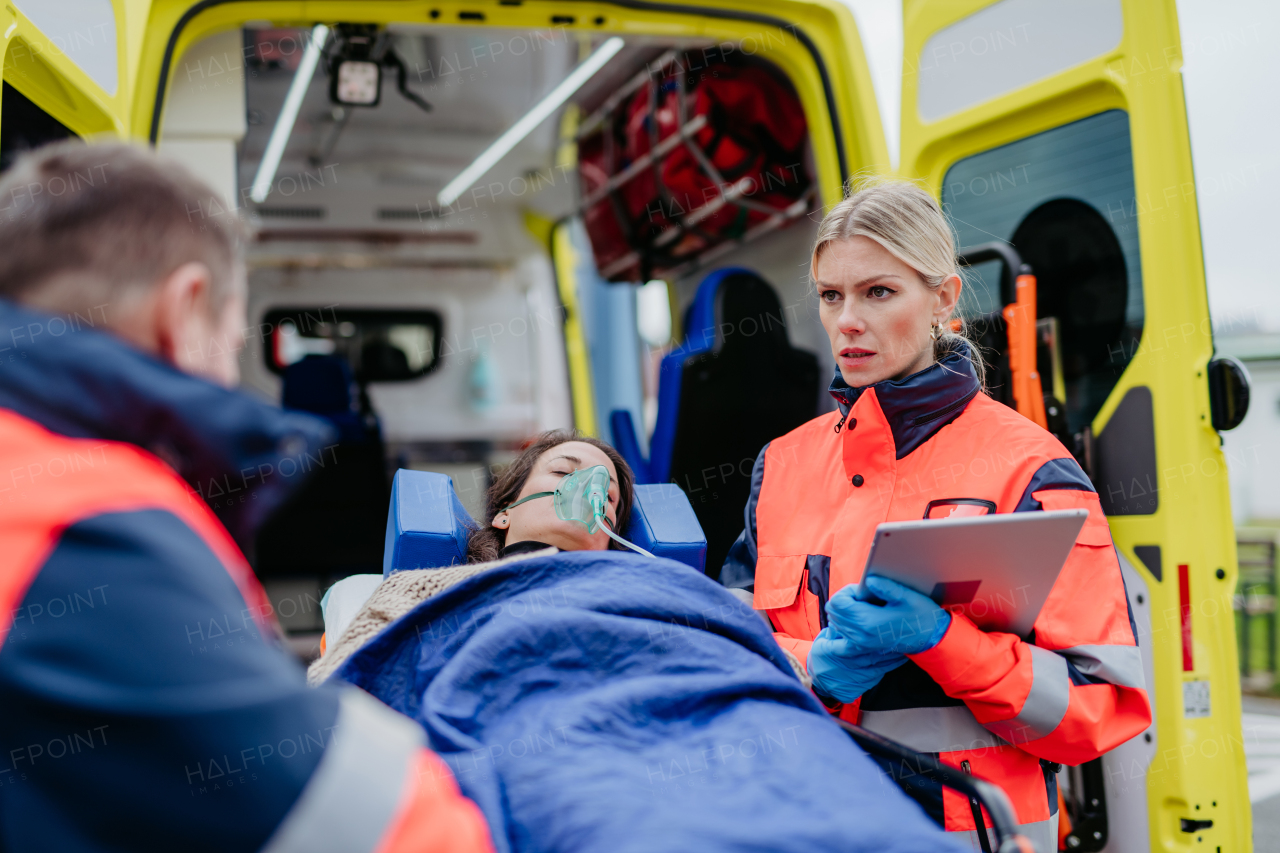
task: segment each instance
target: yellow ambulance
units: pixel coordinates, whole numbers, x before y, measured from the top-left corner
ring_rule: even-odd
[[[137,139],[187,164],[219,191],[189,215],[194,228],[249,223],[250,318],[243,372],[251,390],[289,403],[288,367],[309,355],[341,355],[354,370],[351,407],[375,445],[331,485],[331,500],[266,532],[254,559],[287,628],[302,647],[319,633],[315,600],[328,583],[380,559],[386,469],[412,466],[451,473],[463,502],[477,515],[489,472],[541,429],[571,425],[634,447],[651,478],[680,483],[708,528],[711,574],[743,494],[741,459],[708,459],[698,436],[733,425],[690,416],[697,402],[659,400],[656,373],[675,345],[703,353],[686,324],[702,298],[717,326],[729,309],[706,284],[719,270],[747,270],[765,284],[756,307],[780,321],[778,407],[816,415],[832,365],[806,272],[816,222],[852,177],[892,171],[862,44],[852,13],[836,0],[154,0],[9,0],[0,11],[4,56],[0,122],[0,169],[25,149],[68,136]],[[1214,358],[1173,0],[905,0],[900,173],[930,186],[953,219],[960,245],[971,251],[969,315],[999,318],[1023,263],[1036,278],[1036,359],[1046,420],[1094,479],[1120,555],[1155,712],[1150,729],[1099,760],[1060,774],[1073,828],[1062,844],[1073,851],[1247,851],[1251,841],[1232,599],[1238,573],[1220,431],[1238,423],[1246,389],[1232,364]],[[750,115],[783,143],[763,153],[781,184],[772,201],[687,142],[713,126],[730,138]],[[644,235],[627,224],[628,191],[679,148],[703,170],[702,197],[691,202],[665,187],[656,210],[665,230]],[[749,90],[723,116],[697,99],[730,76]],[[732,398],[733,376],[695,360],[706,402]],[[994,325],[993,358],[1017,377]],[[676,121],[671,136],[651,132],[660,121]]]

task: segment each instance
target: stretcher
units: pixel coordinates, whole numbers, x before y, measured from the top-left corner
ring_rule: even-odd
[[[451,479],[440,473],[400,470],[395,477],[388,517],[383,577],[405,570],[440,568],[461,564],[465,559],[467,536],[477,526],[456,497]],[[872,756],[899,763],[912,775],[918,774],[964,795],[971,803],[983,853],[1037,853],[1031,841],[1015,831],[1017,819],[1007,794],[997,785],[960,769],[945,765],[930,755],[916,752],[896,742],[845,721],[832,718],[859,747]],[[667,484],[637,486],[632,516],[626,537],[658,556],[675,560],[702,572],[706,545],[689,500],[678,486]],[[348,622],[373,591],[379,575],[361,575],[342,580],[327,593],[322,604],[327,626],[340,633],[342,624]]]
[[[1005,792],[996,784],[944,764],[928,754],[915,752],[900,744],[861,727],[836,718],[836,722],[863,750],[874,756],[898,762],[911,770],[965,795],[969,800],[983,853],[1051,853],[1051,851],[1037,851],[1030,840],[1016,832],[1016,814]],[[990,817],[990,828],[995,837],[993,844],[987,833],[987,821],[985,817]]]

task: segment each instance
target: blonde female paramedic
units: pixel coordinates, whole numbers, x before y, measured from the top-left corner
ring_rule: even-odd
[[[779,643],[806,662],[819,698],[842,717],[1001,785],[1013,800],[1022,832],[1041,850],[1057,850],[1057,764],[1085,763],[1142,732],[1151,723],[1142,663],[1118,560],[1095,489],[1070,454],[1051,434],[983,393],[982,363],[966,340],[950,328],[961,289],[951,228],[932,196],[912,183],[890,182],[866,187],[837,204],[821,223],[810,263],[821,316],[838,368],[830,390],[840,410],[819,417],[765,446],[755,464],[744,533],[733,546],[720,577],[724,585],[753,591],[754,608],[767,612]],[[965,615],[949,613],[925,596],[881,577],[859,582],[874,530],[880,522],[969,513],[1037,511],[1084,507],[1090,514],[1030,636],[982,632]],[[913,793],[947,830],[974,832],[973,810],[963,796],[919,783]]]

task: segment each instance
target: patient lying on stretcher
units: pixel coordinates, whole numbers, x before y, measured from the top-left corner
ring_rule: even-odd
[[[682,564],[629,552],[597,519],[624,531],[633,502],[631,472],[614,449],[564,432],[544,435],[504,472],[488,493],[484,525],[470,534],[466,565],[396,572],[382,582],[309,673],[313,682],[342,678],[422,724],[431,746],[449,766],[463,792],[483,808],[498,851],[753,850],[911,851],[957,849],[830,719],[756,613],[706,576]],[[595,471],[597,464],[608,472],[607,490]],[[574,477],[595,482],[574,488]]]
[[[626,529],[634,499],[634,475],[622,456],[610,445],[572,430],[554,430],[541,435],[504,469],[487,491],[485,522],[470,534],[466,555],[467,565],[487,563],[516,555],[553,548],[563,551],[622,549],[613,530]],[[346,655],[424,594],[430,594],[475,572],[435,570],[429,578],[412,575],[396,578],[378,597],[387,600],[373,613],[359,613],[383,579],[363,574],[340,582],[324,598],[326,633],[321,645],[325,655],[311,667],[312,682],[325,678]],[[602,507],[605,524],[594,523],[586,487],[604,485]],[[607,475],[607,484],[601,474],[595,483],[565,483],[570,474],[581,476],[601,467]],[[357,635],[336,648],[356,615],[363,615]],[[562,517],[573,513],[576,498],[579,519]]]

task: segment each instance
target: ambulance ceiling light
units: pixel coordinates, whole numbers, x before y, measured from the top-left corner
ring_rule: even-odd
[[[509,128],[473,162],[441,190],[438,199],[441,205],[449,206],[483,176],[531,132],[558,109],[583,85],[624,47],[624,39],[615,36],[608,39],[574,70],[550,93],[530,111]]]
[[[309,87],[322,50],[329,33],[329,28],[321,23],[313,28],[310,38],[289,89],[279,116],[270,137],[251,188],[250,197],[255,203],[262,203],[267,197],[305,95]]]

